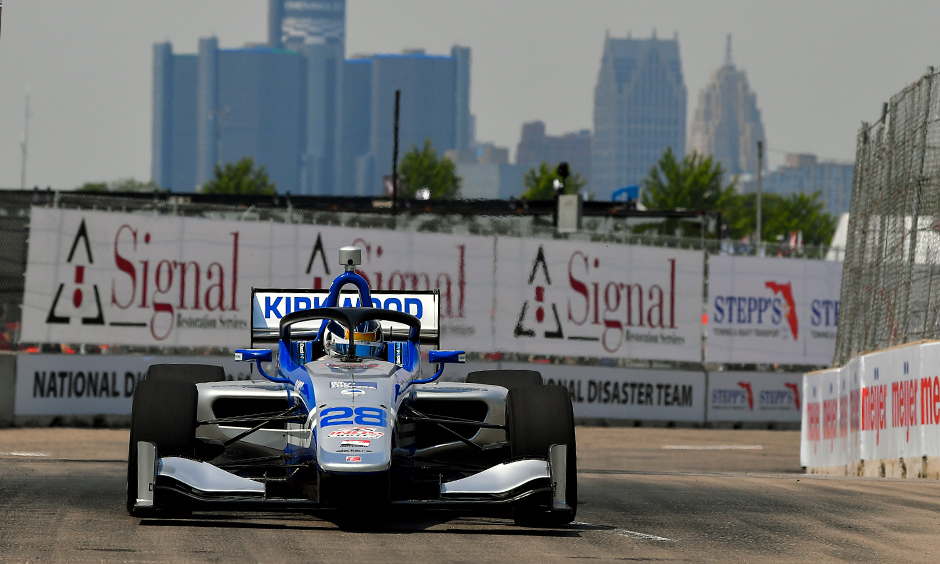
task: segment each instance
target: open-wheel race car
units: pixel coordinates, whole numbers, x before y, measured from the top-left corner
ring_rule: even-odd
[[[133,403],[127,475],[127,509],[132,516],[161,516],[193,511],[246,510],[318,511],[323,510],[369,511],[390,506],[443,507],[512,516],[518,524],[549,526],[572,522],[577,508],[576,444],[571,401],[566,387],[543,384],[538,371],[472,371],[464,383],[438,381],[446,363],[463,362],[463,351],[440,351],[439,292],[371,291],[367,281],[354,270],[362,262],[360,249],[346,246],[339,251],[344,270],[326,290],[252,290],[251,346],[270,342],[275,348],[238,349],[235,360],[255,362],[253,380],[227,381],[221,366],[154,364],[136,388]],[[431,346],[426,359],[440,368],[428,376],[422,369],[421,344]],[[277,362],[270,375],[262,363]],[[355,287],[355,292],[342,292],[347,284]]]

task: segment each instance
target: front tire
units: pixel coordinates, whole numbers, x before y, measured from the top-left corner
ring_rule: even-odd
[[[194,384],[210,382],[225,381],[225,371],[221,366],[197,364],[154,364],[149,367],[144,380],[171,380],[187,382]]]
[[[484,370],[471,372],[466,376],[466,383],[473,383],[500,386],[509,389],[533,385],[542,385],[543,381],[540,372],[531,370]]]
[[[151,510],[135,509],[137,494],[137,442],[142,441],[152,442],[156,445],[158,457],[174,456],[179,455],[194,457],[196,441],[195,435],[198,392],[194,383],[176,380],[144,380],[138,383],[134,393],[128,456],[126,503],[128,513],[134,516],[147,515]],[[160,507],[170,508],[172,504],[161,503]]]
[[[554,385],[531,385],[511,389],[507,397],[507,421],[509,428],[509,439],[512,458],[531,457],[546,458],[552,445],[567,445],[566,476],[566,496],[567,510],[552,510],[539,505],[523,503],[513,509],[513,518],[518,525],[531,526],[554,526],[570,523],[576,515],[578,501],[576,440],[572,404],[566,387]]]

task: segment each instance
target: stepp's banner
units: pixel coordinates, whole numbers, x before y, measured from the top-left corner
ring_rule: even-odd
[[[782,260],[766,258],[716,256],[709,258],[708,323],[706,355],[707,362],[825,365],[831,362],[834,352],[839,310],[842,263],[810,260]]]
[[[497,247],[495,333],[503,338],[496,345],[512,351],[536,354],[662,359],[701,362],[701,326],[703,283],[703,256],[701,252],[611,244],[500,238]]]

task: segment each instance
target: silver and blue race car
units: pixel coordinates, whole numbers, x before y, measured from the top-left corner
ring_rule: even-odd
[[[550,526],[572,522],[577,508],[576,446],[572,405],[566,387],[544,385],[538,371],[472,371],[462,383],[439,381],[446,363],[464,362],[464,351],[440,350],[440,304],[437,291],[373,291],[355,269],[361,262],[361,250],[344,246],[339,253],[344,270],[327,290],[252,289],[251,348],[236,350],[236,360],[254,362],[253,380],[227,381],[221,366],[153,364],[134,394],[127,474],[127,511],[134,516],[167,516],[196,511],[361,511],[403,506],[457,509],[512,516],[519,525]],[[428,347],[427,363],[440,365],[431,375],[422,368],[422,346]],[[264,343],[273,348],[253,348]]]

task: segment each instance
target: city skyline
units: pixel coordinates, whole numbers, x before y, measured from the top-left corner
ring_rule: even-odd
[[[785,152],[816,153],[822,158],[852,161],[859,122],[877,120],[881,103],[923,74],[927,66],[940,63],[940,39],[929,32],[928,22],[940,14],[940,5],[910,2],[902,12],[877,9],[880,4],[793,2],[784,10],[743,2],[680,3],[592,2],[589,7],[573,2],[435,2],[420,0],[379,2],[347,1],[346,54],[399,52],[404,48],[424,47],[428,53],[446,54],[453,43],[469,46],[474,54],[470,111],[476,116],[477,140],[515,148],[522,122],[544,120],[551,136],[592,127],[592,90],[596,82],[605,30],[613,36],[649,37],[655,28],[661,38],[678,34],[690,106],[720,58],[727,32],[734,34],[736,66],[747,71],[752,90],[758,94],[767,135],[773,142],[768,151],[770,166],[782,164]],[[266,41],[268,2],[261,0],[168,1],[157,5],[95,0],[75,5],[33,0],[8,3],[8,24],[0,48],[0,187],[18,187],[25,93],[30,84],[32,112],[27,184],[69,189],[86,182],[129,177],[149,179],[153,43],[170,40],[181,52],[195,52],[197,38],[216,35],[223,49]]]

